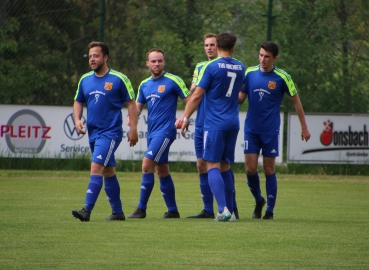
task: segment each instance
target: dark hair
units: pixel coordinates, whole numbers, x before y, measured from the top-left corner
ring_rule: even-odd
[[[162,53],[164,58],[165,53],[164,55],[164,53],[161,49],[157,48],[153,47],[155,48],[150,49],[147,53],[146,56],[146,60],[148,60],[148,57],[151,52],[155,52]]]
[[[94,41],[89,44],[88,45],[88,50],[89,50],[94,47],[100,47],[103,55],[104,57],[105,55],[109,56],[109,50],[108,46],[104,42]]]
[[[204,35],[204,42],[205,40],[205,39],[215,37],[216,39],[216,34],[210,33],[208,33]]]
[[[267,41],[263,43],[260,46],[261,49],[262,47],[265,51],[270,52],[272,53],[273,57],[278,56],[279,52],[279,48],[277,44],[271,41]]]
[[[223,33],[217,35],[216,37],[217,47],[222,50],[229,51],[234,47],[237,40],[237,37],[232,33],[227,32],[223,32]]]

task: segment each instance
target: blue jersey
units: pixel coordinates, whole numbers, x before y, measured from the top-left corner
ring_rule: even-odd
[[[204,126],[204,108],[205,104],[204,99],[203,97],[197,109],[197,114],[195,124],[195,126],[202,127]],[[203,62],[199,62],[196,66],[194,71],[192,83],[196,83],[200,73],[201,68],[208,62],[206,61]]]
[[[197,85],[206,90],[205,97],[205,111],[204,130],[239,130],[239,120],[238,95],[244,81],[245,67],[243,63],[233,58],[228,58],[220,57],[208,62],[201,70]]]
[[[262,72],[259,66],[255,66],[247,69],[245,79],[245,85],[242,91],[248,95],[249,105],[245,121],[244,130],[246,132],[258,134],[277,135],[279,134],[280,122],[280,106],[283,99],[284,93],[286,93],[290,96],[296,95],[297,91],[289,74],[282,70],[276,67],[275,66],[271,72]]]
[[[108,73],[101,77],[95,75],[94,71],[84,74],[80,79],[74,100],[82,103],[86,103],[87,111],[87,129],[89,137],[89,141],[92,142],[101,134],[109,138],[121,141],[123,132],[122,123],[122,115],[121,110],[125,102],[129,101],[135,98],[134,90],[128,78],[120,72],[110,69]]]
[[[136,101],[143,104],[147,104],[148,112],[148,139],[158,136],[174,139],[176,138],[177,131],[174,125],[176,119],[177,101],[179,96],[182,99],[186,98],[190,93],[182,79],[170,73],[165,72],[161,77],[157,78],[150,77],[142,81],[139,87]]]

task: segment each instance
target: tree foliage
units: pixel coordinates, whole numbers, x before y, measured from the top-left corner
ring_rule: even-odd
[[[32,0],[0,0],[0,99],[2,104],[22,104],[71,105],[78,81],[82,74],[90,70],[86,58],[88,42],[99,39],[100,31],[104,31],[104,40],[110,47],[109,66],[126,74],[136,90],[141,80],[149,76],[146,64],[146,52],[154,46],[165,50],[166,70],[183,78],[189,86],[191,77],[195,64],[206,59],[203,49],[203,35],[209,32],[218,33],[229,30],[238,36],[234,57],[251,66],[258,64],[259,44],[266,40],[267,24],[268,0],[223,0],[207,1],[185,0],[147,0],[105,1],[104,28],[100,29],[101,7],[102,0],[62,0],[54,1]],[[364,0],[298,0],[274,0],[273,7],[272,39],[280,45],[280,54],[277,65],[292,76],[302,100],[306,112],[325,112],[368,113],[369,95],[368,91],[369,59],[369,35],[367,30],[369,26],[369,3]],[[292,103],[286,98],[282,105],[285,112],[293,110]]]

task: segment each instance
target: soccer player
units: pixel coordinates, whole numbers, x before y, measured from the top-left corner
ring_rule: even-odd
[[[203,145],[204,108],[204,102],[202,98],[197,109],[197,114],[195,124],[195,136],[194,141],[197,160],[197,169],[199,174],[200,182],[200,189],[204,206],[204,209],[198,214],[190,216],[187,216],[187,218],[214,218],[213,199],[213,195],[210,188],[208,181],[208,177],[206,161],[202,159],[203,149]],[[204,35],[204,49],[209,61],[213,60],[217,58],[216,34],[210,33]],[[190,93],[193,93],[196,87],[196,82],[201,69],[208,61],[204,61],[198,63],[195,68],[191,85]],[[239,218],[238,214],[238,210],[236,204],[235,195],[234,191],[234,212],[237,219]],[[234,173],[231,171],[232,175]]]
[[[243,63],[231,57],[232,56],[237,38],[234,34],[225,32],[217,35],[216,40],[219,58],[208,62],[204,66],[201,70],[196,84],[197,86],[186,106],[183,115],[176,122],[176,127],[181,129],[183,137],[189,125],[189,118],[196,109],[203,97],[205,99],[204,142],[204,147],[202,159],[207,162],[208,179],[209,185],[218,205],[218,212],[215,221],[226,221],[230,220],[232,215],[229,210],[233,210],[233,201],[234,183],[233,176],[230,169],[230,164],[234,163],[235,153],[235,148],[239,127],[238,93],[241,89],[243,83],[245,71],[245,67]],[[233,216],[232,220],[237,219]]]
[[[83,108],[83,104],[86,104],[87,110],[87,129],[92,157],[90,175],[90,180],[87,190],[85,200],[85,205],[80,211],[76,210],[72,210],[72,215],[82,221],[90,221],[90,214],[94,207],[102,187],[104,178],[105,191],[109,200],[112,210],[112,215],[107,218],[108,221],[121,220],[125,220],[120,197],[120,188],[115,169],[116,163],[114,154],[122,139],[123,130],[122,127],[122,115],[121,110],[126,103],[130,117],[131,124],[128,139],[130,146],[134,146],[138,142],[137,125],[137,111],[135,103],[135,95],[131,83],[127,77],[121,73],[109,68],[107,64],[109,59],[109,48],[104,42],[92,42],[88,45],[89,55],[89,64],[92,69],[92,71],[83,75],[79,82],[74,100],[73,112],[76,129],[79,134],[86,134],[85,127],[81,119]]]
[[[180,218],[175,197],[175,187],[169,169],[168,159],[169,149],[171,145],[176,138],[177,132],[174,125],[176,118],[177,101],[179,97],[187,102],[190,93],[182,79],[174,75],[164,71],[165,62],[164,57],[164,52],[157,48],[153,48],[146,54],[146,64],[151,73],[150,77],[142,81],[139,86],[136,104],[139,116],[142,111],[143,107],[146,103],[148,110],[148,134],[147,143],[148,147],[142,162],[142,178],[139,202],[137,208],[128,218],[145,218],[148,201],[154,186],[154,169],[160,180],[160,189],[167,207],[168,211],[164,213],[163,218]]]
[[[290,75],[275,66],[274,63],[278,58],[279,48],[277,44],[271,41],[267,41],[260,45],[259,60],[259,65],[247,69],[245,79],[245,86],[239,94],[239,104],[243,103],[247,96],[249,105],[244,127],[244,151],[247,182],[250,190],[255,199],[256,205],[252,217],[256,219],[260,219],[262,214],[262,210],[266,202],[261,192],[260,185],[260,180],[257,171],[259,153],[262,149],[264,173],[266,178],[266,185],[267,207],[263,219],[272,220],[277,196],[277,180],[275,172],[275,158],[279,155],[278,142],[280,122],[280,106],[285,93],[290,96],[299,118],[302,130],[301,135],[302,140],[309,141],[310,135],[305,119],[304,111],[295,87]]]

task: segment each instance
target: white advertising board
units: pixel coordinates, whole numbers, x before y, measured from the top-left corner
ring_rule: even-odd
[[[305,114],[308,127],[311,134],[311,139],[307,142],[302,142],[300,134],[300,123],[297,115],[293,113],[288,115],[287,163],[316,163],[320,164],[324,163],[331,164],[369,164],[369,147],[368,143],[369,137],[369,114]]]
[[[90,150],[87,136],[79,135],[76,131],[72,116],[72,107],[40,106],[0,105],[0,156],[5,157],[34,158],[74,158],[86,155],[90,155]],[[127,132],[129,128],[125,123],[125,118],[127,114],[127,109],[123,108],[122,112],[124,121],[123,128],[123,139],[115,154],[116,159],[125,160],[142,160],[147,146],[146,142],[147,132],[147,110],[143,110],[138,124],[139,140],[138,144],[134,147],[129,147],[127,140]],[[196,157],[194,147],[194,124],[196,117],[195,112],[190,120],[190,125],[189,129],[186,133],[186,137],[182,137],[178,130],[177,138],[172,145],[170,150],[169,157],[169,161],[181,161],[196,162]],[[243,134],[244,120],[246,116],[246,112],[240,112],[240,130],[237,141],[235,157],[235,162],[240,163],[244,163],[243,144]],[[283,151],[283,136],[280,136],[279,147],[281,154]],[[281,134],[283,134],[283,115],[281,112]],[[281,155],[275,162],[282,163]],[[184,111],[177,111],[178,118]],[[83,114],[83,120],[86,116],[86,109],[85,108]],[[262,161],[260,157],[259,162]]]

